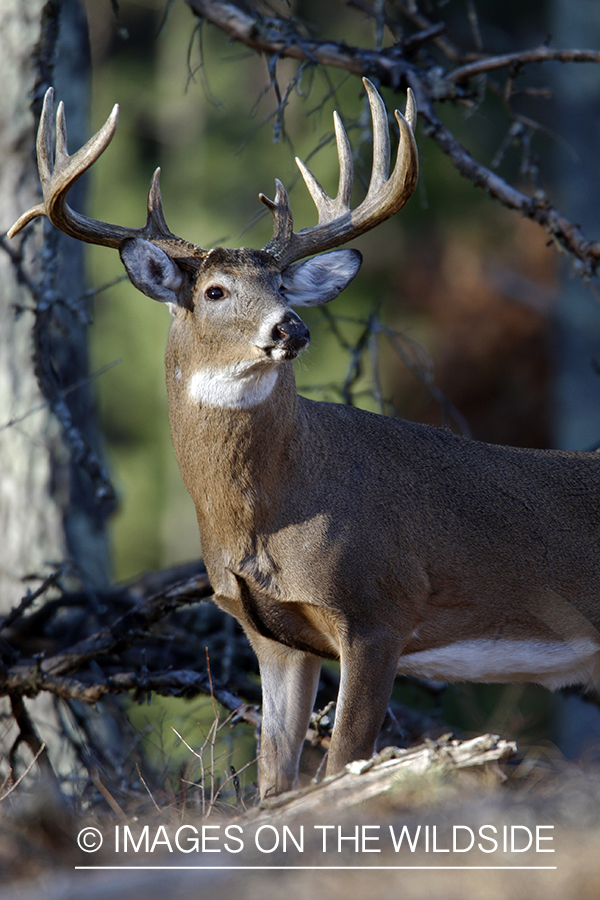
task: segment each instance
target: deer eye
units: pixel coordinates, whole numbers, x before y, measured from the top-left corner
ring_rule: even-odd
[[[226,291],[221,287],[217,285],[212,285],[205,289],[204,295],[207,300],[212,301],[216,301],[224,299],[226,295]]]

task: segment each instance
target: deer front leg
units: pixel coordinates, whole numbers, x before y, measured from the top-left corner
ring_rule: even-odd
[[[312,654],[292,649],[253,632],[248,636],[258,658],[261,678],[263,714],[261,733],[260,768],[260,798],[293,789],[297,777],[300,755],[313,708],[318,686],[321,660]]]
[[[379,635],[353,640],[341,648],[341,673],[334,728],[327,761],[326,775],[330,776],[342,770],[346,764],[358,759],[369,759],[374,753],[375,743],[384,719],[391,694],[400,652],[397,644],[389,642],[389,635]]]

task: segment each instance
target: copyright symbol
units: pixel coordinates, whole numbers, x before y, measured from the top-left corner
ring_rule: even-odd
[[[77,843],[80,849],[85,852],[95,852],[101,848],[103,841],[103,837],[100,831],[96,828],[89,826],[80,831],[77,837]]]

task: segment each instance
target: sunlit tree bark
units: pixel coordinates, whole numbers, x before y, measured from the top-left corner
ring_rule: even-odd
[[[87,363],[87,310],[81,245],[38,223],[10,242],[4,234],[23,211],[39,201],[39,183],[34,151],[37,120],[44,91],[52,83],[69,105],[72,143],[82,144],[87,126],[89,58],[85,17],[78,0],[5,0],[0,6],[0,158],[1,240],[0,267],[0,621],[26,593],[55,571],[65,583],[79,584],[92,591],[108,584],[108,558],[104,525],[113,495],[98,455]],[[41,738],[52,743],[61,730],[47,700],[31,704],[33,720],[41,723]],[[14,736],[3,735],[7,750]],[[35,738],[24,739],[34,751]]]

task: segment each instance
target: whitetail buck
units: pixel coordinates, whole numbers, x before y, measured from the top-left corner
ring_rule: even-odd
[[[260,777],[262,795],[292,788],[318,682],[321,657],[341,659],[341,680],[327,774],[372,753],[397,672],[450,681],[534,681],[551,688],[578,683],[594,685],[600,674],[600,458],[592,453],[525,450],[484,444],[441,430],[297,396],[292,362],[309,343],[308,329],[290,307],[324,304],[342,291],[360,268],[361,254],[351,249],[299,261],[348,241],[394,214],[411,197],[417,178],[417,153],[413,133],[415,108],[409,93],[406,118],[396,111],[400,132],[398,158],[390,178],[388,124],[384,104],[374,87],[365,81],[373,117],[373,169],[367,197],[357,209],[350,210],[353,169],[348,139],[338,118],[334,119],[341,173],[338,196],[332,200],[302,163],[298,163],[319,214],[318,225],[294,233],[287,193],[278,181],[275,202],[261,196],[274,215],[274,236],[263,249],[202,249],[171,234],[163,217],[157,171],[150,187],[147,225],[135,230],[93,221],[71,210],[64,200],[71,185],[105,150],[116,128],[117,109],[85,147],[69,158],[62,105],[58,108],[56,160],[51,145],[52,92],[47,94],[38,137],[38,155],[44,202],[26,213],[11,230],[11,236],[37,215],[45,215],[61,230],[81,240],[118,248],[132,283],[145,294],[168,305],[174,318],[165,355],[172,438],[183,478],[195,504],[203,553],[218,605],[239,619],[258,657],[263,689],[263,720]]]

